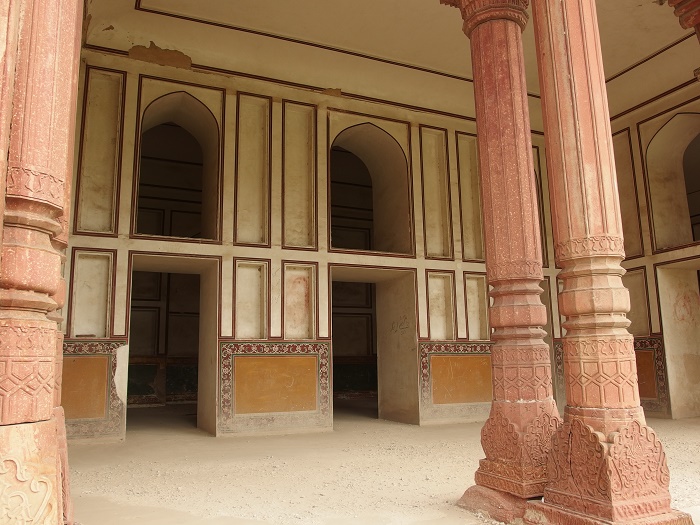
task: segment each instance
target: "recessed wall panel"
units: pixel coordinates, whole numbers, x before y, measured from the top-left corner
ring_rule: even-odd
[[[271,113],[270,102],[268,98],[245,95],[240,95],[238,103],[236,210],[236,224],[235,239],[237,243],[265,245],[269,243],[270,160],[270,136],[271,128],[270,119]]]
[[[487,293],[488,287],[485,275],[465,274],[465,295],[467,304],[468,340],[490,340],[490,333],[488,319],[488,297]]]
[[[284,339],[310,339],[314,337],[315,319],[315,297],[316,293],[315,272],[315,266],[309,265],[285,264],[284,269]]]
[[[454,302],[453,279],[452,274],[431,272],[428,275],[429,324],[431,340],[447,340],[454,339]]]
[[[284,237],[283,242],[285,246],[309,248],[315,247],[315,232],[316,170],[315,166],[316,148],[316,112],[314,106],[284,103],[284,136],[283,153],[284,157],[283,174]]]
[[[268,268],[268,262],[242,261],[237,261],[235,269],[236,273],[235,282],[235,336],[239,339],[264,339],[267,335]]]
[[[613,143],[617,177],[618,191],[621,196],[620,207],[624,236],[624,249],[627,257],[644,255],[641,235],[640,214],[636,188],[635,176],[629,128],[613,136]]]
[[[104,418],[107,413],[107,401],[109,386],[109,356],[64,356],[63,371],[62,404],[65,410],[66,419],[91,419]]]
[[[629,270],[623,277],[623,284],[629,290],[631,308],[627,315],[631,323],[628,329],[631,334],[635,336],[648,336],[650,332],[649,310],[647,290],[647,283],[644,267],[639,269]]]
[[[482,215],[476,137],[457,133],[458,163],[460,186],[463,250],[463,258],[467,260],[484,260]]]
[[[318,358],[314,356],[235,356],[234,377],[235,413],[242,414],[307,411],[316,410],[318,405]]]
[[[421,127],[421,153],[423,180],[424,223],[425,233],[425,248],[427,257],[446,258],[452,257],[451,213],[450,207],[448,162],[447,157],[447,143],[445,131],[436,129]]]
[[[121,137],[124,77],[121,73],[88,68],[82,139],[79,165],[76,214],[76,231],[81,232],[116,233],[116,196],[121,144]]]
[[[94,337],[103,338],[109,336],[110,329],[109,322],[111,307],[111,300],[113,257],[111,253],[76,251],[74,255],[74,269],[73,273],[71,311],[72,309],[72,333],[74,337]]]
[[[430,357],[432,395],[433,403],[438,404],[471,403],[492,401],[492,383],[491,358],[487,355],[435,355]]]

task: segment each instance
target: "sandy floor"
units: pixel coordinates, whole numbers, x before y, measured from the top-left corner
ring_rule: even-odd
[[[453,505],[470,484],[482,453],[479,443],[480,423],[422,428],[373,419],[371,406],[351,413],[336,404],[335,430],[331,433],[259,437],[213,438],[195,428],[194,406],[181,406],[175,409],[130,409],[126,442],[103,445],[73,444],[69,447],[76,518],[82,525],[251,525],[255,524],[372,525],[448,525],[481,523],[477,518]],[[700,418],[680,421],[650,420],[666,447],[671,474],[671,491],[674,507],[693,514],[696,525],[700,525]]]

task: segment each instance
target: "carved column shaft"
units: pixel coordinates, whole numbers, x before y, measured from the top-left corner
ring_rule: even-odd
[[[567,403],[563,423],[555,435],[548,465],[549,482],[545,490],[544,504],[532,504],[536,511],[529,519],[542,522],[542,514],[553,523],[606,523],[659,515],[660,522],[683,520],[671,512],[665,454],[652,429],[646,427],[639,399],[633,339],[628,330],[629,294],[622,284],[623,236],[605,83],[594,0],[538,0],[533,5],[544,118],[556,257],[564,287],[559,300],[561,313],[566,316],[564,344]]]
[[[61,274],[61,250],[65,248],[67,230],[61,235],[69,202],[72,167],[77,76],[82,22],[83,0],[11,0],[8,9],[17,11],[17,46],[12,68],[3,62],[2,93],[0,101],[0,147],[5,147],[7,163],[1,165],[6,176],[2,238],[2,264],[0,268],[0,457],[4,462],[0,469],[0,483],[16,494],[11,511],[33,523],[73,524],[68,493],[64,419],[58,392],[62,353],[55,319],[52,315],[64,295]],[[10,127],[5,126],[4,120],[9,111]],[[0,17],[6,13],[4,5],[0,10]]]
[[[542,274],[541,245],[522,45],[522,32],[527,22],[527,0],[464,0],[449,3],[460,8],[464,21],[464,31],[471,40],[471,47],[478,132],[477,136],[484,217],[487,271],[493,303],[490,309],[490,320],[493,331],[493,401],[490,416],[482,431],[482,445],[486,454],[475,476],[478,485],[526,498],[542,495],[546,479],[546,460],[551,436],[559,419],[552,394],[549,347],[543,340],[546,311],[540,299]]]

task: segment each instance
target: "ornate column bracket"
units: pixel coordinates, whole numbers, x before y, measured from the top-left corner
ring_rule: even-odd
[[[559,298],[560,311],[565,317],[564,357],[567,400],[563,425],[556,431],[548,461],[548,481],[542,502],[530,503],[524,520],[531,524],[564,523],[572,525],[599,525],[638,520],[648,524],[691,524],[690,516],[670,510],[669,475],[662,445],[651,428],[646,425],[639,398],[633,338],[628,332],[629,293],[622,284],[623,236],[608,107],[597,22],[595,0],[538,0],[533,7],[544,120],[556,258],[564,288]]]
[[[506,521],[523,513],[525,499],[542,495],[546,479],[546,464],[552,436],[560,421],[553,397],[549,346],[543,341],[546,311],[540,299],[540,283],[543,279],[537,197],[534,174],[522,44],[522,32],[528,20],[527,0],[440,0],[445,4],[459,8],[464,21],[464,30],[471,42],[478,135],[479,164],[483,204],[487,275],[493,301],[489,311],[494,343],[492,351],[493,399],[490,416],[482,430],[482,444],[485,454],[475,475],[477,486],[467,490],[459,505],[472,510],[488,511],[491,517]]]
[[[668,5],[674,9],[674,13],[679,19],[679,23],[683,29],[694,29],[699,40],[700,40],[700,0],[668,0]],[[700,79],[700,68],[697,68],[694,72],[696,78]],[[667,0],[658,0],[658,4],[663,4]]]

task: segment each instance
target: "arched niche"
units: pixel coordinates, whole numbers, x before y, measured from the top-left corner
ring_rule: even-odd
[[[698,134],[686,148],[683,159],[684,174],[689,211],[694,242],[700,241],[700,134]]]
[[[219,128],[215,117],[205,105],[190,94],[183,92],[174,92],[154,100],[145,110],[142,116],[139,155],[139,172],[137,182],[137,207],[133,233],[183,237],[194,237],[214,240],[218,239],[219,193]],[[147,177],[145,170],[151,169],[155,161],[159,163],[158,169],[163,172],[161,184],[150,184],[148,191],[150,196],[146,199],[147,190],[143,185],[143,179]],[[160,232],[152,231],[153,226],[145,220],[147,213],[161,213],[166,227]],[[179,220],[184,225],[176,228],[175,212],[181,217],[200,215],[196,218]],[[179,211],[175,211],[165,202],[177,202],[184,203]],[[166,176],[169,169],[172,176]]]
[[[647,172],[655,245],[655,249],[669,249],[690,244],[694,242],[689,205],[689,189],[686,184],[686,177],[698,179],[697,173],[687,175],[684,164],[684,159],[688,159],[689,164],[700,157],[699,153],[692,153],[691,149],[700,145],[696,140],[700,134],[700,113],[680,113],[671,118],[654,136],[648,145],[646,154]]]
[[[347,128],[338,134],[332,144],[330,154],[331,204],[339,199],[333,195],[339,188],[334,186],[333,181],[340,171],[345,171],[344,182],[353,183],[347,177],[354,170],[356,182],[371,191],[371,227],[370,250],[388,253],[413,254],[412,216],[411,211],[408,165],[405,153],[400,145],[391,135],[374,124],[364,123]],[[336,245],[333,241],[334,219],[331,211],[331,248],[343,249],[348,247]]]

